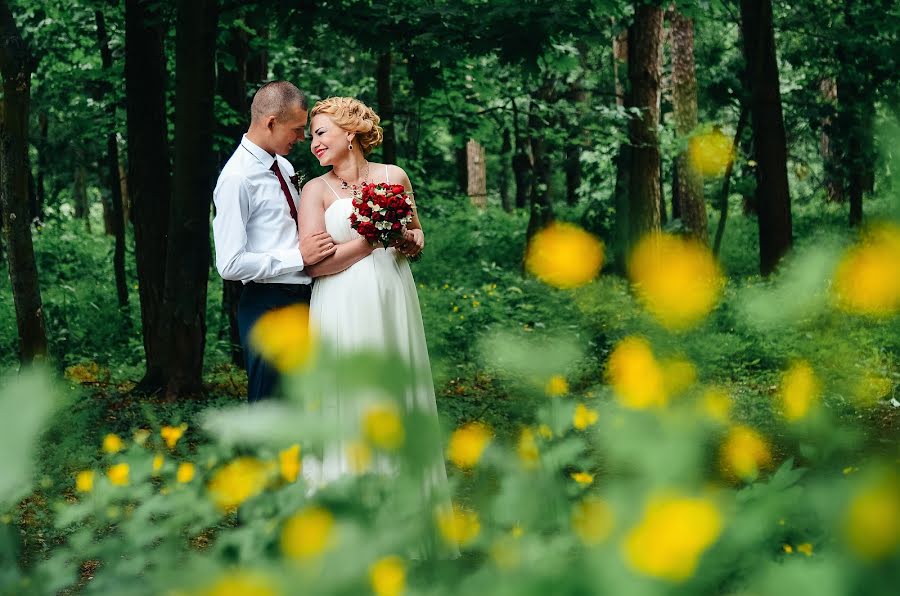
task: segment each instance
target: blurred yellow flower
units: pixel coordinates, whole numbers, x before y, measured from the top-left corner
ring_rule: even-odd
[[[850,249],[837,266],[833,288],[836,302],[840,308],[850,312],[878,316],[886,316],[897,312],[900,307],[900,225],[890,223],[874,227],[859,244]]]
[[[871,481],[856,493],[852,499],[844,519],[844,533],[852,550],[860,557],[867,560],[880,560],[894,553],[900,541],[900,477],[895,473],[889,473],[875,481]]]
[[[574,532],[585,544],[594,545],[604,541],[611,533],[613,526],[613,519],[612,510],[606,502],[596,497],[589,497],[574,505],[571,515],[571,525]]]
[[[577,472],[571,474],[571,478],[577,483],[581,485],[586,486],[592,484],[594,479],[594,475],[584,472]]]
[[[302,466],[300,458],[300,444],[293,444],[288,448],[279,452],[279,468],[281,477],[287,482],[295,482],[301,470]]]
[[[262,357],[282,372],[290,372],[298,369],[309,363],[315,351],[316,341],[316,334],[309,321],[309,307],[303,303],[269,311],[260,317],[250,332],[249,341]]]
[[[473,422],[465,425],[455,431],[451,436],[448,444],[447,453],[448,458],[458,467],[464,469],[473,468],[478,462],[492,437],[492,433],[488,427],[478,422]]]
[[[278,596],[282,593],[270,579],[258,573],[241,570],[234,570],[224,574],[211,586],[199,592],[199,596]]]
[[[213,501],[220,509],[227,510],[235,508],[248,499],[262,492],[267,482],[271,466],[255,458],[249,457],[240,457],[225,465],[213,475],[207,487]]]
[[[731,428],[720,449],[719,460],[721,470],[726,476],[743,480],[753,480],[761,470],[772,466],[772,457],[769,447],[763,437],[752,428],[742,425],[737,425]]]
[[[788,554],[792,554],[794,550],[792,546],[788,544],[784,544],[782,548],[784,552]]]
[[[437,516],[438,527],[441,534],[447,543],[464,546],[474,541],[480,533],[480,521],[476,512],[465,510],[453,503],[452,508],[444,507],[439,510]]]
[[[399,596],[405,591],[406,577],[405,564],[401,558],[397,556],[389,556],[381,559],[372,564],[369,569],[369,577],[373,592],[377,596]]]
[[[579,430],[583,430],[595,424],[598,419],[598,412],[588,408],[582,404],[578,404],[573,415],[573,426]]]
[[[533,430],[529,427],[523,427],[520,433],[517,445],[517,454],[524,467],[528,468],[532,468],[536,467],[539,461],[539,451],[535,439]]]
[[[124,486],[128,484],[129,480],[129,465],[126,463],[121,463],[110,466],[107,470],[107,476],[112,484],[118,486]]]
[[[170,450],[173,449],[189,426],[185,423],[183,423],[178,426],[163,426],[160,431],[161,436]]]
[[[91,470],[86,470],[76,473],[76,490],[79,492],[91,492],[93,488],[95,473]]]
[[[664,406],[668,400],[665,385],[665,377],[662,367],[653,355],[650,345],[644,338],[632,336],[623,339],[616,345],[607,362],[606,371],[606,378],[619,402],[626,407],[634,409],[644,409],[655,406]]]
[[[392,403],[386,402],[369,408],[364,415],[362,426],[365,438],[376,447],[387,450],[395,450],[403,444],[405,437],[403,425],[397,407]]]
[[[545,283],[560,288],[574,288],[588,283],[596,277],[603,263],[603,244],[599,239],[577,226],[566,223],[554,222],[535,234],[529,242],[525,262],[527,270]]]
[[[326,509],[316,506],[312,506],[300,511],[287,520],[281,534],[281,550],[287,557],[297,560],[306,560],[321,554],[330,547],[333,541],[334,526],[335,522],[332,514]]]
[[[160,454],[156,454],[153,459],[152,464],[152,470],[154,474],[160,471],[164,463],[164,457]]]
[[[136,429],[133,434],[133,441],[140,446],[144,446],[151,433],[148,429]]]
[[[180,483],[187,483],[194,479],[195,473],[195,467],[193,463],[187,462],[181,462],[176,471],[176,480]]]
[[[690,239],[662,233],[654,233],[646,236],[635,246],[628,262],[628,272],[639,299],[647,310],[666,328],[672,330],[683,330],[700,322],[716,306],[724,284],[724,279],[719,266],[708,247]]]
[[[811,366],[806,361],[797,361],[792,364],[782,377],[779,393],[783,416],[790,421],[796,421],[806,416],[813,405],[818,401],[821,391],[820,384]]]
[[[677,395],[689,389],[697,380],[697,370],[694,364],[686,358],[679,357],[664,360],[662,363],[664,387],[667,395]]]
[[[725,135],[718,128],[713,131],[693,136],[688,142],[688,158],[690,166],[700,175],[708,177],[721,176],[733,158],[733,143],[731,138]]]
[[[120,451],[124,445],[120,437],[116,434],[110,433],[105,436],[103,440],[102,447],[103,451],[109,454],[114,454]]]
[[[729,422],[732,405],[732,400],[729,394],[720,389],[714,388],[706,390],[701,398],[700,403],[701,410],[708,418],[721,424],[726,424]]]
[[[371,465],[372,459],[372,451],[363,441],[352,441],[345,448],[347,457],[351,470],[355,474],[361,474],[367,471]]]
[[[808,543],[802,543],[796,546],[796,550],[801,553],[807,556],[812,556],[813,552],[813,544],[806,542]]]
[[[550,378],[545,388],[545,391],[548,396],[554,397],[564,395],[569,392],[569,386],[565,378],[560,375],[555,375]]]
[[[539,435],[546,440],[549,440],[553,438],[553,433],[551,428],[546,424],[540,424],[537,430]]]
[[[880,400],[890,394],[894,385],[893,381],[885,376],[868,371],[854,388],[854,396],[859,405],[865,407],[869,407],[874,405]]]
[[[630,567],[640,573],[673,582],[681,582],[692,576],[703,553],[717,540],[722,528],[722,516],[715,504],[707,499],[675,496],[665,496],[652,499],[645,509],[642,520],[628,533],[623,544],[625,558]]]

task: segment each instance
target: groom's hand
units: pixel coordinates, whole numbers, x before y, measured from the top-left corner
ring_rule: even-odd
[[[301,239],[300,246],[300,251],[305,266],[313,265],[334,254],[337,248],[331,236],[325,231],[320,231],[308,235]]]

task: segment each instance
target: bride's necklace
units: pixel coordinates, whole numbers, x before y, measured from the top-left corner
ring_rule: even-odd
[[[362,189],[367,183],[369,172],[369,163],[366,159],[364,173],[362,180],[359,184],[350,184],[338,175],[333,168],[332,172],[339,181],[341,190],[350,190],[352,199],[357,199],[362,197]]]

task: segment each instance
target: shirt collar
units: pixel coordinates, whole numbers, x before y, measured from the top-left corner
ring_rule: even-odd
[[[267,169],[271,169],[272,165],[276,161],[276,157],[270,154],[248,139],[245,134],[242,138],[241,145],[248,151]]]

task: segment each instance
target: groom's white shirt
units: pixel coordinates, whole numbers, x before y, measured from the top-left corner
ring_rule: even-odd
[[[219,176],[214,192],[216,213],[213,223],[217,270],[223,278],[243,282],[309,284],[311,279],[303,270],[304,266],[299,247],[299,234],[277,177],[270,169],[276,159],[286,182],[294,172],[290,162],[281,156],[273,156],[243,136],[238,148],[228,161]],[[287,182],[294,204],[298,206],[299,196],[291,183]]]

